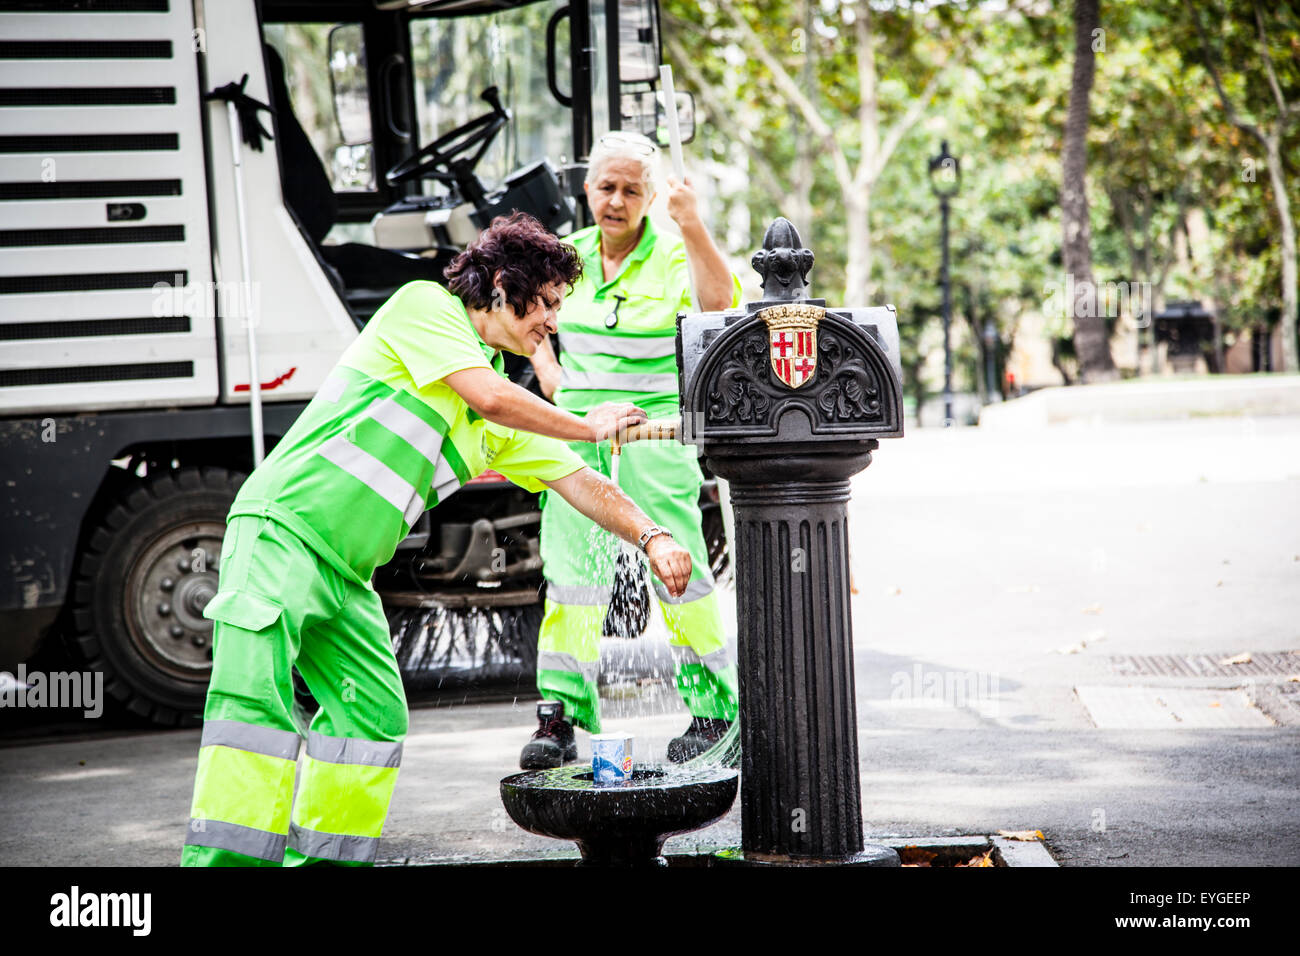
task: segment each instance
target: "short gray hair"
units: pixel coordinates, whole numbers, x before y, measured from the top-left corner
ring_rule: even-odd
[[[658,149],[654,142],[642,134],[624,130],[608,132],[597,140],[589,155],[586,182],[592,182],[597,179],[604,167],[614,160],[629,159],[638,161],[642,167],[643,179],[649,193],[655,193],[658,181]]]

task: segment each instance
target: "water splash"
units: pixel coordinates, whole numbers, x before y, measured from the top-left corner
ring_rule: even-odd
[[[736,769],[740,768],[741,754],[741,746],[739,734],[740,726],[739,720],[735,720],[725,734],[708,750],[696,757],[683,763],[680,767],[692,771],[701,771],[710,766],[718,766]]]

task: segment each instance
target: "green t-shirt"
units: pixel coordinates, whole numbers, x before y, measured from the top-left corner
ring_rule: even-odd
[[[635,402],[654,414],[668,413],[677,405],[678,393],[675,341],[677,312],[693,310],[685,246],[682,238],[658,233],[648,215],[640,241],[623,263],[618,275],[606,282],[602,277],[599,226],[587,227],[567,237],[584,261],[584,273],[564,302],[558,316],[563,378],[553,398],[558,406],[581,414],[606,401]],[[738,305],[741,289],[739,279],[733,275],[733,306]],[[611,329],[605,319],[616,311],[617,321]]]
[[[492,368],[502,375],[502,358],[478,336],[461,301],[437,283],[416,280],[400,288],[372,318],[284,437],[244,484],[229,515],[265,515],[288,527],[346,577],[367,584],[376,568],[388,561],[423,511],[441,503],[472,478],[490,468],[531,492],[580,469],[584,463],[562,441],[500,426],[476,415],[442,379],[453,372],[476,367]]]

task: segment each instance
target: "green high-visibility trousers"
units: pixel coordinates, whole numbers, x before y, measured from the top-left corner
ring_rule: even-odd
[[[340,574],[289,530],[269,519],[245,515],[230,519],[220,562],[220,590],[204,613],[214,621],[214,666],[206,703],[189,830],[182,856],[183,865],[373,864],[395,783],[408,722],[406,701],[379,595]],[[296,666],[321,708],[306,728],[295,723],[291,670]]]
[[[668,629],[678,689],[692,716],[735,720],[738,708],[736,666],[729,653],[702,530],[698,498],[703,479],[693,448],[673,441],[638,441],[622,447],[619,484],[652,521],[668,530],[692,557],[692,574],[685,594],[674,599],[660,580],[650,575]],[[543,698],[564,701],[566,718],[593,733],[601,731],[597,684],[599,644],[613,588],[619,541],[572,508],[556,494],[547,491],[542,520],[541,551],[547,583],[545,614],[539,635],[537,685]],[[574,443],[571,447],[591,468],[609,476],[612,458],[609,444]]]

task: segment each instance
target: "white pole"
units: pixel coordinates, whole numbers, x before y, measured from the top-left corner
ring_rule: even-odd
[[[678,113],[676,108],[675,91],[671,65],[660,64],[660,78],[665,100],[665,109],[668,126],[670,152],[675,178],[680,182],[684,182],[684,161]],[[734,515],[732,511],[729,484],[722,477],[716,477],[720,508],[734,577],[735,557]],[[696,312],[701,311],[689,257],[687,261],[688,276],[691,286],[693,304]]]
[[[680,129],[675,97],[675,91],[671,66],[667,64],[660,64],[660,79],[665,102],[665,110],[668,126],[670,152],[674,178],[680,183],[685,183],[684,162]],[[693,306],[696,312],[701,311],[700,305],[693,277],[693,271],[689,257],[687,257],[688,278],[690,282]]]
[[[242,139],[236,105],[231,101],[226,101],[232,152],[241,265],[240,297],[242,316],[245,323],[249,364],[250,392],[250,414],[253,448],[253,462],[255,467],[261,463],[265,455],[260,385],[260,373],[255,335],[256,317],[253,313],[250,285],[252,278],[242,177]]]

